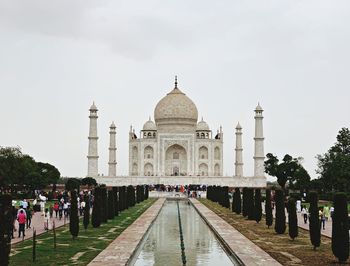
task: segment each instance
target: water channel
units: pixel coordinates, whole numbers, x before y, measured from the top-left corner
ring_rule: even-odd
[[[187,200],[167,200],[164,205],[159,215],[146,236],[131,264],[138,266],[151,265],[168,266],[183,265],[182,261],[180,241],[180,234],[178,214],[178,205],[180,213],[183,235],[187,265],[215,265],[219,266],[230,265],[241,265],[232,257],[227,254],[213,233],[197,212],[193,206],[188,204]]]

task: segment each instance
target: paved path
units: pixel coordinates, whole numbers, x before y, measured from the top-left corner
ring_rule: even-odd
[[[44,230],[44,220],[43,213],[41,212],[36,212],[32,217],[32,219],[31,228],[25,230],[25,238],[23,239],[28,239],[33,237],[33,227],[36,231],[37,236],[46,232],[46,230]],[[63,217],[61,220],[54,218],[50,219],[50,224],[49,229],[52,229],[52,224],[54,220],[56,227],[57,228],[61,226],[62,226],[66,223],[67,225],[69,222],[69,218],[65,221]],[[16,220],[15,225],[15,226],[17,230],[14,234],[15,239],[12,239],[11,244],[15,244],[21,241],[22,241],[22,237],[18,239],[18,223]],[[54,216],[55,218],[55,213],[54,212]]]
[[[267,253],[244,236],[233,227],[216,214],[201,203],[197,200],[193,198],[190,199],[194,206],[202,217],[219,236],[226,244],[240,259],[245,265],[254,266],[254,265],[265,266],[277,266],[282,265],[274,259]]]
[[[154,221],[158,215],[165,201],[165,198],[160,198],[150,207],[133,223],[122,232],[111,244],[91,261],[88,265],[93,266],[101,265],[105,266],[112,265],[116,266],[119,265],[126,265],[129,261],[132,256],[137,249],[143,237]]]

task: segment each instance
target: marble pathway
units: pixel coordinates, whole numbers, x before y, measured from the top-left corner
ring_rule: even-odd
[[[213,230],[216,231],[228,246],[241,260],[245,265],[254,266],[254,265],[265,266],[276,266],[281,264],[274,259],[268,254],[240,233],[233,227],[197,200],[193,198],[190,199],[194,206],[200,214],[210,225]]]
[[[160,198],[151,206],[133,223],[120,234],[111,244],[91,261],[88,265],[92,266],[105,265],[103,266],[114,265],[126,265],[133,254],[137,249],[144,235],[158,215],[165,201],[165,198]]]

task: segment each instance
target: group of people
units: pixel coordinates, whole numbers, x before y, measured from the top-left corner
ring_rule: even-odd
[[[25,237],[25,230],[31,228],[32,217],[35,213],[34,206],[38,204],[40,207],[40,212],[36,215],[41,215],[43,218],[43,228],[48,231],[52,228],[51,218],[56,218],[60,220],[63,218],[65,219],[69,219],[71,207],[71,202],[70,197],[68,192],[61,193],[57,193],[59,196],[54,203],[47,206],[46,201],[43,197],[38,196],[40,203],[35,198],[32,202],[26,199],[20,200],[18,208],[18,202],[13,201],[12,206],[12,223],[11,230],[10,234],[13,240],[15,238],[14,233],[18,230],[18,238]],[[82,190],[77,198],[77,202],[79,213],[77,213],[81,216],[83,215],[86,204],[92,205],[93,197],[90,191],[83,192]],[[85,195],[88,195],[88,200],[89,201],[85,202]],[[18,226],[15,226],[17,222]]]
[[[25,200],[21,200],[19,204],[21,205],[17,209],[13,203],[12,210],[12,220],[11,235],[12,239],[14,238],[14,234],[17,230],[15,224],[17,220],[18,224],[18,237],[24,237],[25,235],[25,229],[31,228],[31,223],[33,212],[30,202],[24,199]]]
[[[332,205],[330,208],[326,205],[327,206],[321,207],[319,208],[319,212],[318,212],[320,223],[321,226],[324,231],[325,229],[326,222],[330,220],[332,216],[334,211],[334,207]],[[310,215],[307,207],[306,206],[302,206],[301,214],[304,220],[304,223],[307,224],[308,220]]]

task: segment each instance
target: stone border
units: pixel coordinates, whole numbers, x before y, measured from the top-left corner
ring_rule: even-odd
[[[147,233],[150,228],[157,217],[166,199],[164,198],[159,199],[151,206],[139,217],[116,238],[110,245],[96,256],[88,265],[93,266],[97,266],[102,265],[106,266],[111,265],[127,265],[132,257],[139,247],[144,237]]]
[[[245,265],[254,266],[252,265],[267,266],[280,266],[281,264],[243,235],[233,227],[216,214],[201,203],[198,200],[191,198],[190,201],[197,211],[202,218],[208,225],[216,235],[218,239],[222,241],[225,246],[231,253],[236,255],[241,261]]]

